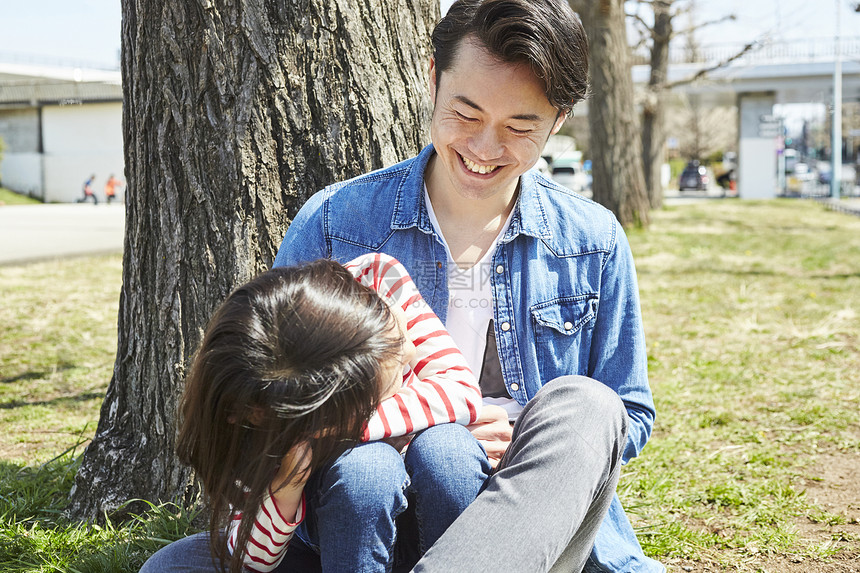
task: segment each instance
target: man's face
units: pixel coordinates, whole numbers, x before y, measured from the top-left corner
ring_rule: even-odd
[[[536,163],[550,134],[556,133],[565,119],[548,101],[543,82],[537,78],[527,65],[504,63],[495,58],[477,43],[467,38],[461,44],[452,66],[442,73],[438,86],[436,80],[435,62],[431,61],[430,86],[434,107],[431,125],[431,138],[438,156],[432,167],[431,180],[445,187],[444,193],[452,192],[466,199],[487,199],[495,197],[512,197],[520,176]]]

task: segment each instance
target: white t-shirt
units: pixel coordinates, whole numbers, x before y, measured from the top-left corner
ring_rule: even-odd
[[[499,240],[509,227],[513,211],[509,215],[502,228],[481,260],[468,269],[461,269],[454,261],[437,219],[425,186],[424,197],[430,219],[434,229],[445,245],[447,257],[449,298],[446,325],[447,329],[464,356],[467,363],[475,375],[480,379],[486,350],[488,329],[494,314],[494,307],[491,278],[493,269],[492,260]],[[509,419],[515,420],[523,408],[511,397],[485,397],[483,403],[502,406],[508,413]],[[499,360],[496,353],[495,360]]]

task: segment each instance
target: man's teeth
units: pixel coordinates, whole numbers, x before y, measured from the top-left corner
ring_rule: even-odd
[[[481,174],[486,174],[491,172],[495,170],[498,166],[485,166],[479,165],[471,161],[467,157],[461,156],[465,165],[470,171]]]

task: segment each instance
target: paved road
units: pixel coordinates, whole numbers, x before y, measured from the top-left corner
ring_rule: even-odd
[[[15,264],[75,256],[122,252],[125,214],[123,204],[88,204],[61,204],[0,206],[0,265]]]
[[[46,205],[0,206],[0,265],[16,264],[76,256],[122,252],[125,216],[124,205],[60,204]],[[697,197],[693,197],[693,192],[686,193],[681,198],[677,192],[666,191],[666,204],[675,204],[711,198],[713,194],[703,192]],[[840,205],[854,214],[860,214],[860,199],[853,198],[841,200]]]

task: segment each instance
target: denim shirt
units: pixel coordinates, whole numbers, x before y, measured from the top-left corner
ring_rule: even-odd
[[[585,375],[606,384],[620,395],[630,417],[623,463],[639,454],[647,441],[656,415],[647,377],[647,361],[634,264],[624,231],[610,211],[562,187],[533,170],[521,175],[519,196],[509,226],[482,275],[492,282],[495,334],[505,384],[511,396],[524,406],[546,382],[563,375]],[[447,317],[449,291],[445,243],[434,231],[424,201],[424,170],[435,149],[430,144],[416,158],[330,186],[314,195],[302,208],[289,228],[273,265],[282,266],[326,257],[343,263],[370,251],[390,254],[404,264],[427,302],[444,323]],[[586,571],[664,571],[662,565],[644,556],[629,522],[616,496],[600,529]]]

